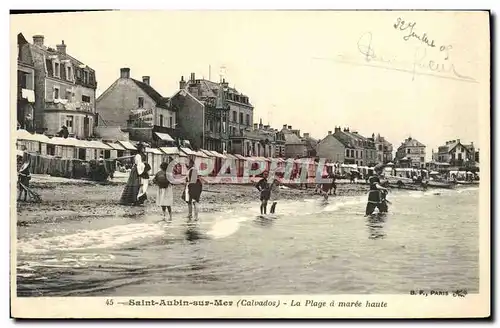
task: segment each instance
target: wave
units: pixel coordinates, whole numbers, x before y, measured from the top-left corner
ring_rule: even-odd
[[[159,228],[159,224],[150,224],[139,223],[133,224],[120,225],[98,230],[87,230],[72,234],[55,236],[44,238],[24,240],[19,240],[17,244],[17,248],[20,253],[51,253],[55,251],[78,251],[91,249],[112,248],[121,245],[161,236],[165,234],[164,230]]]

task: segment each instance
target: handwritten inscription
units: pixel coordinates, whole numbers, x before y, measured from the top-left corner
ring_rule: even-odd
[[[429,58],[429,54],[426,48],[417,47],[411,61],[402,61],[394,57],[384,56],[376,53],[374,44],[373,43],[373,36],[371,32],[364,33],[358,40],[357,47],[359,52],[363,57],[366,62],[373,62],[386,65],[383,68],[396,70],[411,73],[412,75],[412,80],[414,80],[416,75],[425,74],[440,77],[446,77],[461,80],[466,80],[472,82],[476,82],[473,78],[459,73],[454,64],[445,57],[446,62],[440,61]]]
[[[395,29],[409,33],[402,37],[406,41],[411,40],[409,39],[413,38],[417,39],[428,46],[433,48],[436,47],[433,39],[429,39],[427,33],[423,33],[422,35],[418,35],[416,31],[415,30],[416,22],[407,22],[400,18],[399,17],[394,25],[393,25]]]

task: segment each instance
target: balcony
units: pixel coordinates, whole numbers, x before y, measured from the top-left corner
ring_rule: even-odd
[[[62,110],[77,111],[90,113],[94,114],[94,107],[91,103],[83,102],[71,102],[66,99],[58,99],[54,101],[46,101],[45,104],[45,109],[48,110]]]

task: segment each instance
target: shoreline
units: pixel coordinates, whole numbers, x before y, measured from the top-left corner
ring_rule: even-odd
[[[89,220],[112,216],[117,217],[134,217],[146,213],[153,215],[160,214],[161,210],[155,203],[157,190],[156,186],[150,185],[148,189],[148,199],[145,205],[136,207],[117,204],[126,182],[116,179],[103,183],[86,180],[69,179],[38,175],[34,175],[29,186],[42,197],[42,203],[22,202],[17,202],[17,225],[21,226],[36,223],[55,223],[64,220]],[[259,201],[259,194],[253,184],[204,184],[200,205],[200,214],[210,212],[220,212],[233,207],[238,204],[247,204]],[[331,195],[330,200],[347,197],[362,196],[367,194],[369,187],[365,182],[351,183],[347,180],[337,182],[337,195]],[[322,197],[315,193],[315,187],[301,188],[297,186],[279,190],[278,201],[297,201],[309,198],[318,198]],[[173,204],[172,209],[173,215],[184,217],[187,212],[186,203],[181,199],[183,184],[173,185]],[[399,188],[388,188],[393,192]]]

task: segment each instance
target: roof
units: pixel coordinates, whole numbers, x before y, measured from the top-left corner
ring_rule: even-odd
[[[146,147],[145,150],[146,153],[151,153],[161,155],[163,154],[159,149],[155,148],[150,148]]]
[[[416,139],[410,137],[406,139],[405,140],[398,148],[405,147],[425,147],[425,145],[420,142]]]
[[[350,135],[343,131],[336,131],[335,133],[327,136],[328,137],[330,136],[335,138],[347,148],[362,148],[359,146],[355,143],[352,141],[354,140]]]
[[[192,155],[197,156],[197,153],[194,151],[188,148],[182,147],[179,149],[187,155]]]
[[[305,145],[303,141],[296,135],[292,133],[284,133],[285,141],[285,145],[296,145],[300,144],[301,145]]]
[[[18,130],[16,130],[16,139],[19,140],[35,141],[48,143],[47,142],[50,140],[46,135],[42,134],[33,134],[28,132],[28,131],[21,129]]]
[[[116,141],[121,145],[126,149],[129,150],[137,150],[135,146],[130,143],[129,141]]]
[[[164,97],[151,86],[150,85],[140,81],[134,79],[130,79],[135,82],[137,86],[141,89],[151,98],[155,101],[156,105],[157,106],[161,107],[170,108],[169,103],[169,98]]]
[[[106,144],[112,148],[116,150],[125,150],[125,148],[117,143],[115,143],[107,142]]]
[[[210,97],[212,98],[217,97],[218,91],[220,87],[219,83],[204,79],[197,79],[197,81],[200,81],[200,85],[201,97]],[[229,93],[247,97],[247,96],[240,92],[236,89],[231,87],[228,87],[227,89]],[[244,105],[252,106],[253,105],[249,102],[245,104]],[[231,100],[226,99],[226,100],[231,101]]]

